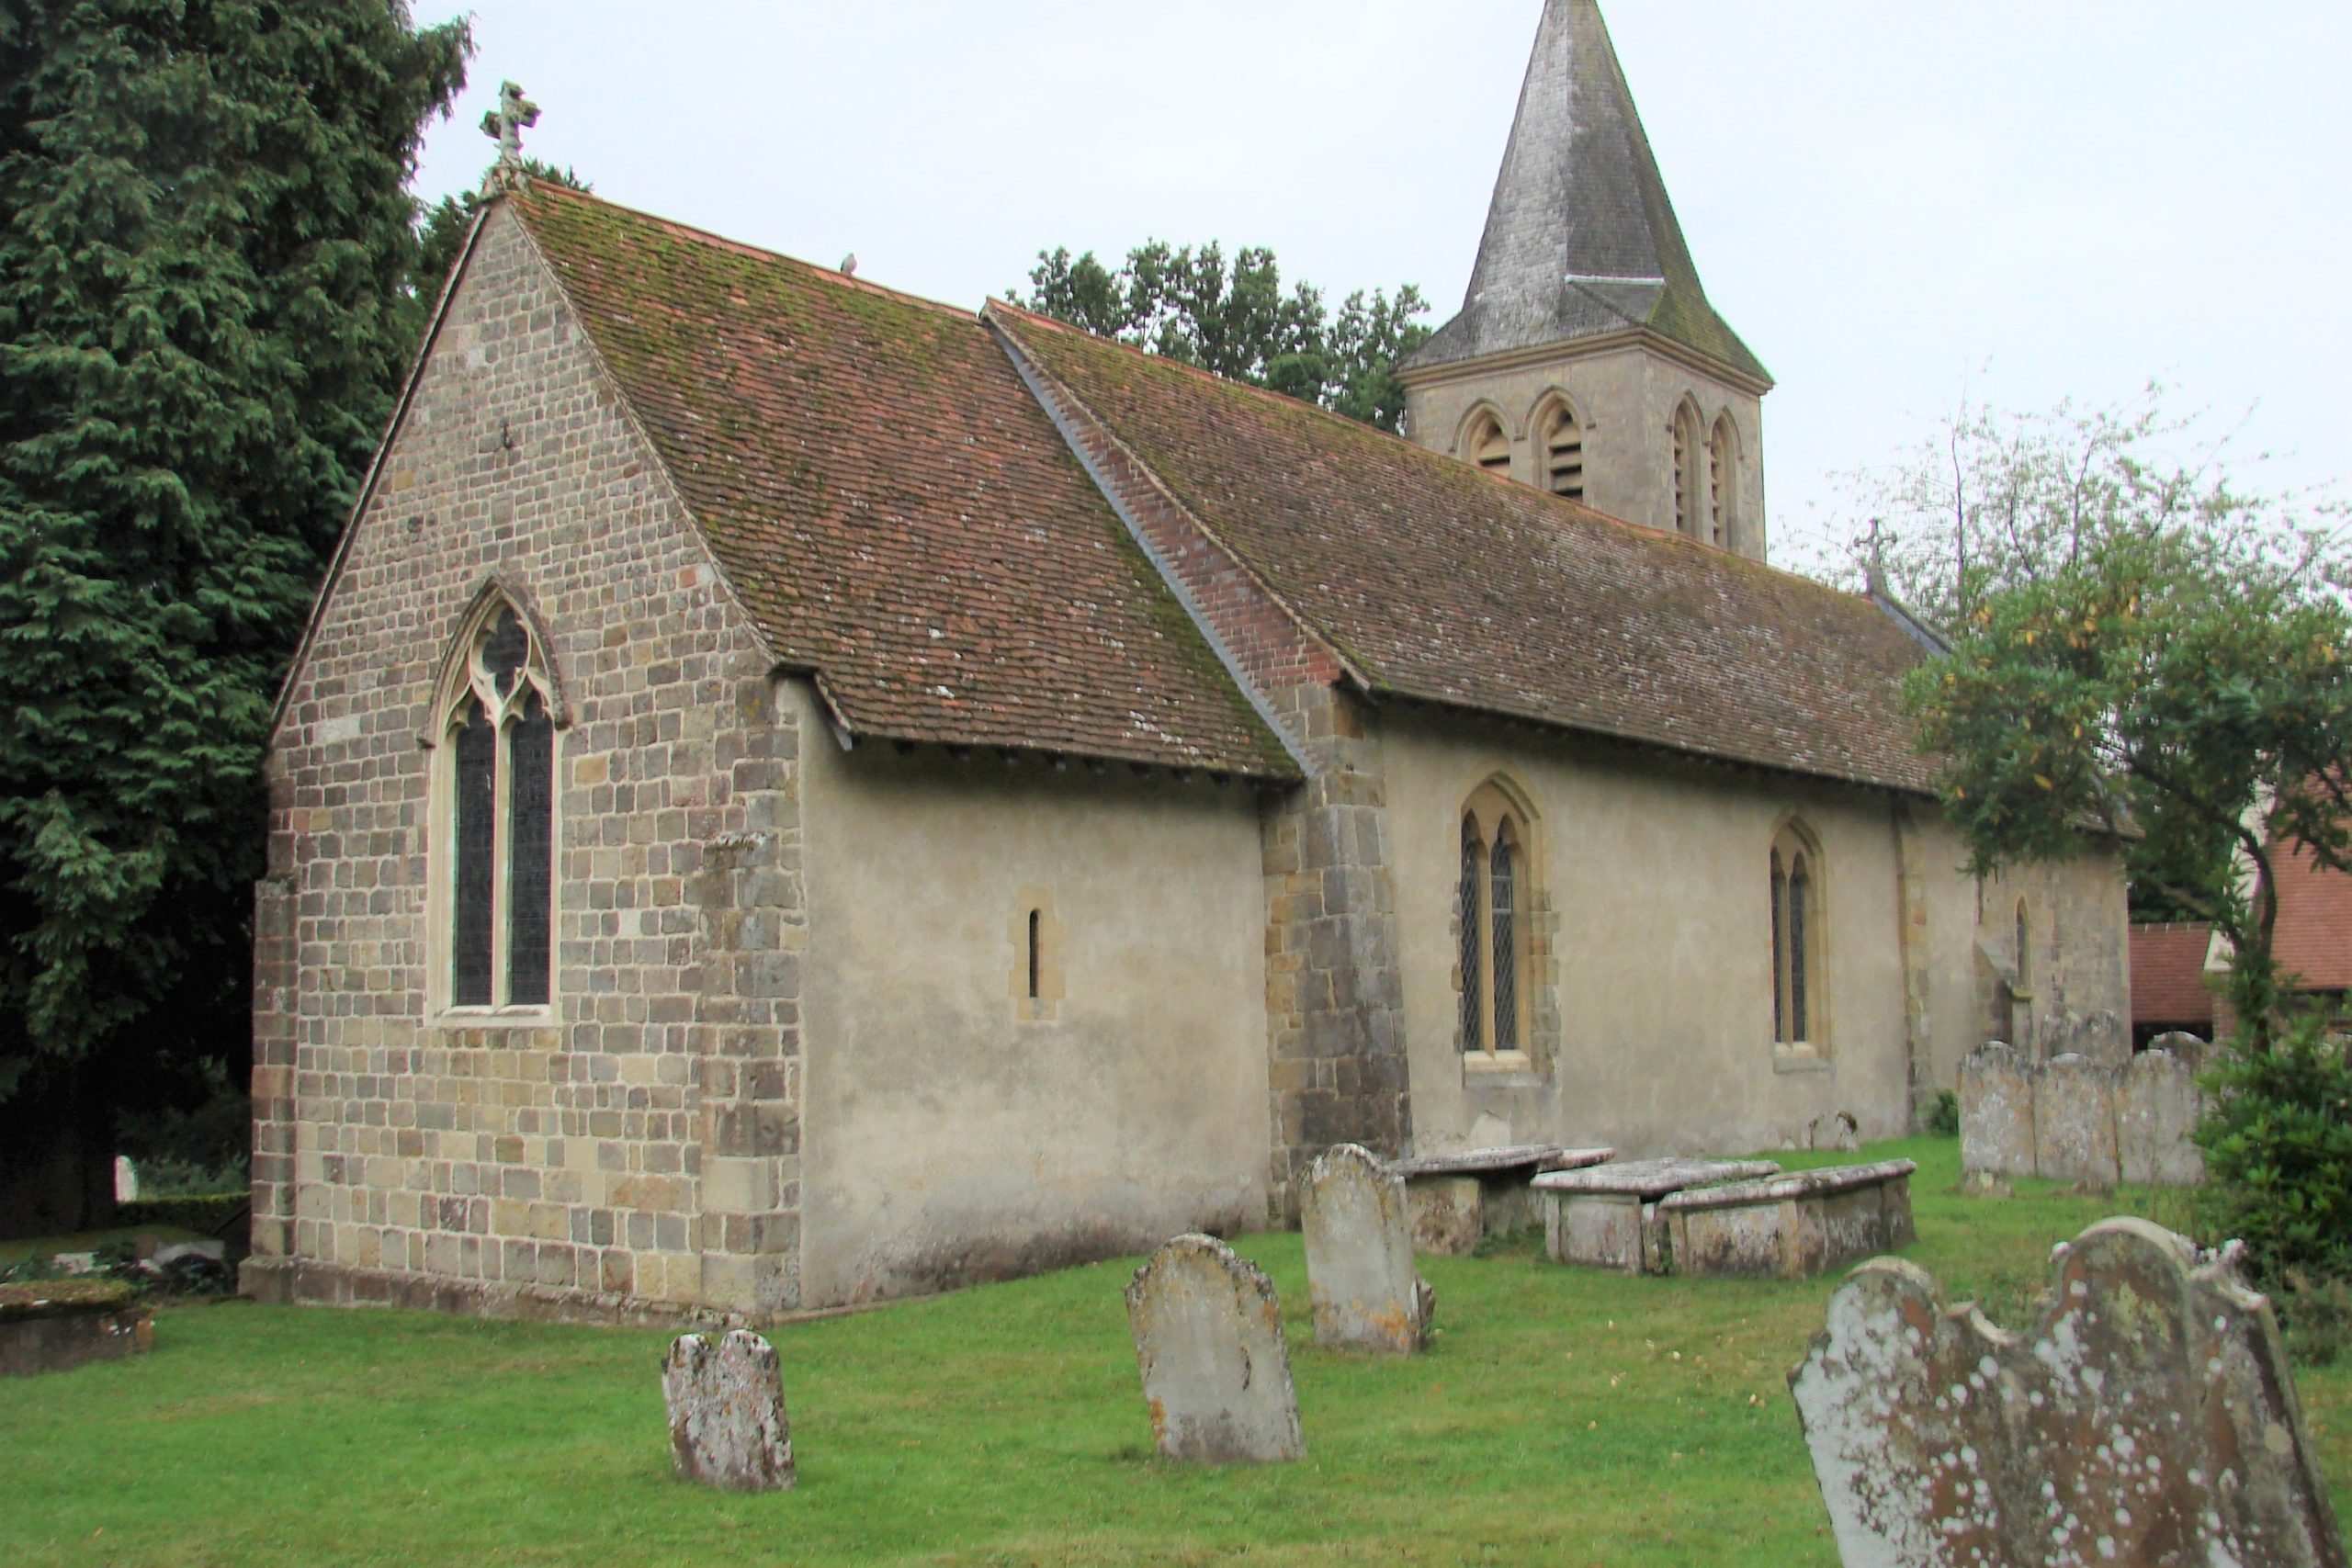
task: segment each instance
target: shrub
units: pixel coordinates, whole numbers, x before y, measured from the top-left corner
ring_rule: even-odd
[[[2341,1279],[2315,1278],[2299,1268],[2286,1271],[2283,1290],[2277,1303],[2284,1321],[2286,1336],[2292,1358],[2301,1364],[2316,1367],[2335,1364],[2352,1346],[2352,1283]]]
[[[222,1235],[248,1208],[249,1196],[244,1192],[218,1195],[135,1201],[119,1206],[117,1223],[122,1226],[160,1225],[178,1226],[208,1235]]]
[[[2296,1269],[2316,1279],[2352,1280],[2352,1065],[2342,1039],[2330,1037],[2321,1018],[2306,1015],[2285,1025],[2267,1053],[2233,1042],[2206,1078],[2210,1108],[2195,1136],[2207,1154],[2209,1227],[2245,1242],[2250,1271],[2266,1287],[2276,1289]]]
[[[1928,1119],[1927,1132],[1939,1137],[1957,1137],[1960,1133],[1960,1115],[1958,1096],[1954,1090],[1941,1089],[1937,1092],[1936,1103]]]

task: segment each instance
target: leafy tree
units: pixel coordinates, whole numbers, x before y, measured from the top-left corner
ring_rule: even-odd
[[[1394,371],[1430,334],[1419,320],[1429,309],[1416,287],[1350,294],[1333,316],[1320,289],[1302,282],[1284,289],[1275,258],[1267,248],[1242,248],[1228,263],[1220,243],[1178,249],[1157,240],[1130,250],[1125,266],[1114,273],[1090,252],[1073,260],[1066,247],[1040,253],[1028,298],[1013,293],[1015,303],[1233,379],[1263,386],[1393,432],[1400,430],[1406,404]]]
[[[420,209],[418,241],[408,284],[409,293],[428,310],[435,303],[457,261],[483,200],[478,189],[445,197],[436,205]],[[526,155],[522,170],[529,179],[584,192],[594,189],[569,166],[560,168]]]
[[[2352,873],[2352,627],[2324,540],[2308,536],[2290,554],[2273,538],[2209,530],[2194,513],[2154,517],[2125,513],[2106,515],[2059,559],[2040,564],[2033,575],[1984,594],[1958,629],[1952,653],[1915,671],[1905,697],[1923,722],[1923,744],[1942,755],[1945,808],[1968,839],[1979,868],[2073,852],[2086,826],[2145,833],[2137,865],[2153,876],[2172,866],[2198,867],[2202,846],[2219,838],[2242,858],[2247,874],[2164,885],[2162,892],[2211,919],[2235,949],[2231,996],[2253,1046],[2268,1045],[2280,987],[2272,948],[2277,911],[2275,855],[2290,847],[2324,866]]]
[[[265,810],[257,767],[272,698],[320,570],[388,414],[417,318],[411,179],[422,128],[459,89],[470,40],[464,22],[417,28],[401,0],[57,0],[0,7],[0,1225],[80,1221],[101,1191],[114,1110],[202,1077],[194,1065],[245,1050],[250,885],[258,873]]]
[[[2194,544],[2269,578],[2296,570],[2313,537],[2328,541],[2342,509],[2324,497],[2272,494],[2240,482],[2227,434],[2214,434],[2205,415],[2171,413],[2164,388],[2153,385],[2129,403],[2026,412],[1967,400],[1888,466],[1842,474],[1848,536],[1837,546],[1844,559],[1828,574],[1856,586],[1871,580],[1940,626],[1966,627],[1989,599],[2049,583],[2133,539]],[[2199,919],[2229,886],[2235,832],[2209,818],[2132,841],[2127,851],[2135,917]]]

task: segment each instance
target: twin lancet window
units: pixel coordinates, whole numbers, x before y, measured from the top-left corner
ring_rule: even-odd
[[[448,694],[442,722],[449,802],[442,827],[447,868],[445,916],[448,1004],[460,1009],[544,1007],[551,1001],[553,828],[555,728],[544,656],[526,624],[510,605],[484,616]]]
[[[1775,837],[1770,855],[1771,940],[1774,1039],[1778,1046],[1817,1045],[1826,1039],[1819,983],[1823,927],[1819,851],[1801,828],[1792,822]]]
[[[1542,486],[1551,493],[1581,502],[1585,497],[1583,427],[1565,400],[1555,396],[1544,404],[1534,419]],[[1510,477],[1512,462],[1512,444],[1498,417],[1490,411],[1481,413],[1469,428],[1462,448],[1473,462],[1487,471]]]
[[[1712,431],[1702,440],[1697,406],[1687,400],[1679,406],[1668,425],[1674,526],[1679,532],[1727,548],[1731,543],[1736,488],[1737,439],[1728,412],[1719,416]]]
[[[1462,817],[1456,905],[1459,932],[1459,1029],[1462,1050],[1474,1060],[1526,1052],[1528,1035],[1524,990],[1526,918],[1530,908],[1532,860],[1526,827],[1499,792],[1488,785],[1473,797]]]

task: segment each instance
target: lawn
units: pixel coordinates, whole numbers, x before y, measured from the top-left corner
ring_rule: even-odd
[[[17,1563],[1196,1563],[1515,1562],[1790,1565],[1836,1562],[1784,1380],[1816,1327],[1831,1284],[1629,1279],[1556,1269],[1531,1247],[1422,1263],[1440,1297],[1435,1348],[1409,1362],[1327,1355],[1308,1343],[1301,1245],[1294,1234],[1239,1242],[1272,1274],[1284,1303],[1309,1458],[1295,1465],[1212,1472],[1154,1460],[1120,1296],[1132,1259],[777,1331],[801,1476],[797,1493],[747,1498],[709,1493],[673,1480],[658,1381],[662,1334],[227,1303],[165,1311],[150,1358],[0,1384],[0,1542]],[[2029,1183],[2011,1200],[1958,1197],[1956,1143],[1923,1139],[1870,1150],[1917,1158],[1917,1262],[2013,1316],[2042,1278],[2049,1247],[2106,1213],[2149,1207],[2146,1198],[2085,1199]],[[2304,1372],[2299,1385],[2340,1511],[2352,1503],[2352,1366]]]

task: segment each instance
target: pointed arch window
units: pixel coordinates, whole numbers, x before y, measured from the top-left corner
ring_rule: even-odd
[[[1717,419],[1709,440],[1709,539],[1719,547],[1731,547],[1734,539],[1735,512],[1737,491],[1737,451],[1736,434],[1727,412]]]
[[[1461,449],[1476,465],[1489,472],[1509,477],[1511,462],[1510,441],[1498,418],[1489,411],[1481,412],[1469,426]]]
[[[489,1011],[545,1009],[553,1002],[553,896],[556,739],[551,685],[538,640],[513,605],[500,600],[486,609],[463,644],[441,702],[444,794],[435,833],[439,874],[436,923],[443,995],[449,1009]]]
[[[1458,1013],[1460,1046],[1472,1066],[1524,1066],[1530,1054],[1529,913],[1535,906],[1532,883],[1534,865],[1525,813],[1499,789],[1490,784],[1477,791],[1464,806],[1460,821],[1458,878],[1454,896],[1458,948]]]
[[[1545,487],[1551,493],[1579,502],[1585,500],[1583,429],[1575,413],[1564,399],[1555,397],[1544,410],[1537,421],[1544,463]]]
[[[1776,835],[1770,852],[1770,928],[1773,1036],[1776,1047],[1819,1050],[1827,1041],[1824,978],[1826,948],[1821,853],[1817,842],[1801,823],[1791,822]]]
[[[1676,408],[1668,426],[1673,525],[1677,531],[1694,536],[1701,536],[1702,523],[1698,510],[1702,501],[1702,476],[1701,470],[1702,442],[1696,408],[1687,400]]]

